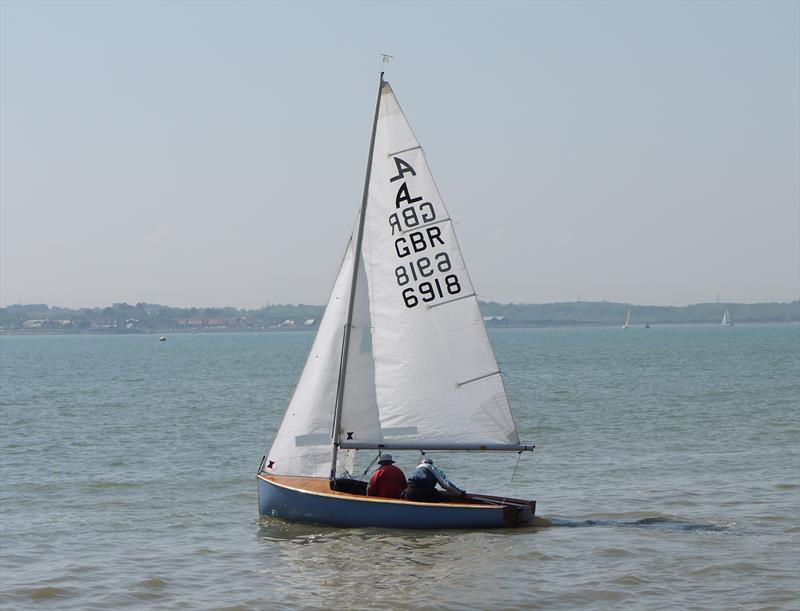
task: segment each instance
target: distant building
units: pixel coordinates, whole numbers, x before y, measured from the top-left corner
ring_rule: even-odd
[[[175,322],[178,326],[201,329],[224,329],[230,326],[237,326],[237,321],[238,319],[230,320],[226,318],[193,318]]]
[[[117,321],[102,320],[92,321],[90,325],[90,330],[100,330],[117,329]]]
[[[23,322],[22,327],[26,329],[64,329],[72,326],[72,321],[63,319],[59,320],[45,319],[31,319]]]

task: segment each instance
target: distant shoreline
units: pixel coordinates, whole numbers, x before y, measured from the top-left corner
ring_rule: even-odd
[[[134,305],[116,303],[104,308],[84,308],[76,310],[49,306],[45,304],[11,305],[0,309],[0,333],[32,335],[99,334],[165,334],[208,332],[261,332],[317,330],[325,309],[319,305],[269,305],[256,310],[242,310],[234,308],[178,308],[157,304],[138,303]],[[789,303],[759,303],[755,304],[707,303],[682,306],[640,306],[622,303],[585,301],[539,304],[502,304],[495,302],[478,302],[487,328],[622,327],[630,311],[632,326],[695,324],[719,324],[727,311],[735,324],[800,322],[800,300]]]

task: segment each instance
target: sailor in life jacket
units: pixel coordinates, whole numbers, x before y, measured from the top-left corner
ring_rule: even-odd
[[[441,493],[435,489],[437,483],[443,488],[457,496],[464,497],[466,493],[450,481],[443,471],[433,465],[433,461],[429,458],[423,458],[409,479],[405,494],[406,499],[417,501],[432,502],[447,500],[448,496]]]

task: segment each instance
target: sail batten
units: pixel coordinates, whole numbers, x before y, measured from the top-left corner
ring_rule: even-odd
[[[441,301],[427,306],[429,308],[433,308],[443,306],[460,300],[472,298],[476,298],[477,297],[476,293],[470,293],[465,295],[461,296],[445,301]]]
[[[421,150],[421,146],[417,145],[412,147],[397,151],[392,153],[388,153],[386,157],[391,157],[419,149]]]
[[[497,370],[479,377],[456,383],[459,387],[467,385],[493,376],[499,375],[502,373],[498,370]]]
[[[398,231],[398,235],[408,234],[414,231],[418,231],[427,227],[431,226],[440,225],[445,223],[452,222],[452,219],[446,218],[438,219],[434,221],[403,229]]]

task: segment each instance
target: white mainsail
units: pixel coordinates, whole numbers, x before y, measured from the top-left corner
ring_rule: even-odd
[[[276,474],[329,476],[332,443],[344,448],[408,448],[521,449],[501,375],[485,329],[476,296],[469,277],[450,220],[421,149],[389,85],[382,81],[360,254],[350,242],[304,370],[265,464],[266,471]],[[354,262],[358,267],[338,433],[332,432],[345,324]]]
[[[437,444],[519,444],[519,440],[508,403],[503,383],[484,325],[478,303],[449,218],[418,142],[388,83],[383,84],[380,104],[362,250],[368,280],[373,329],[376,392],[384,443]]]

